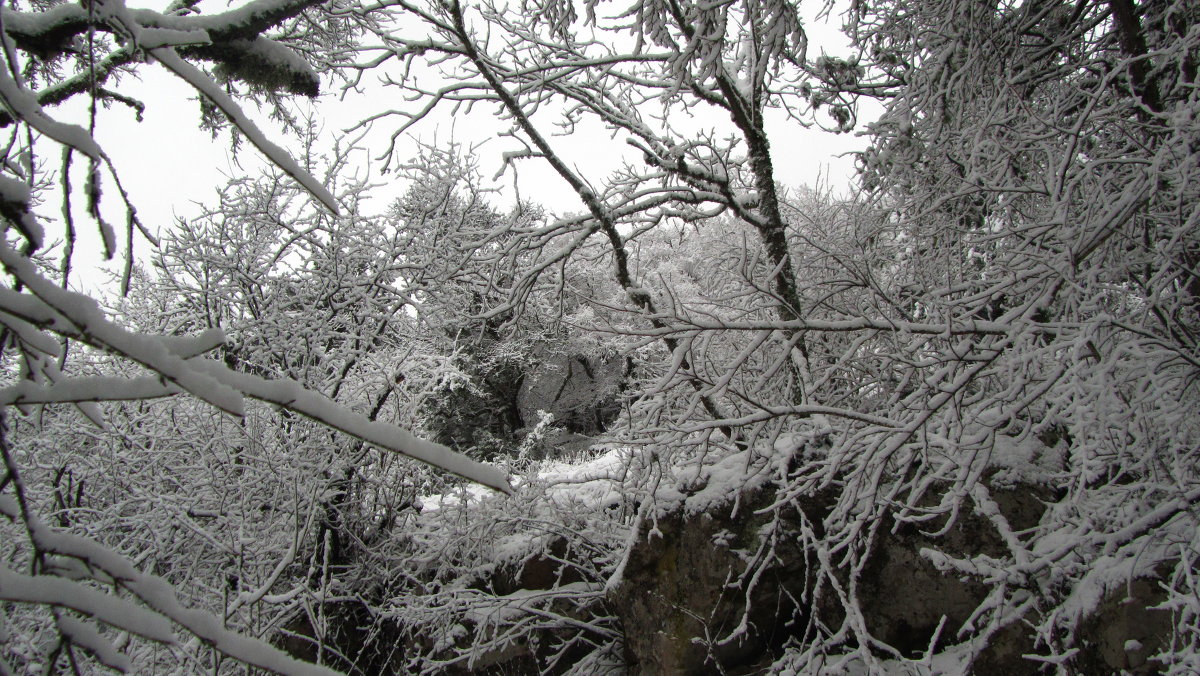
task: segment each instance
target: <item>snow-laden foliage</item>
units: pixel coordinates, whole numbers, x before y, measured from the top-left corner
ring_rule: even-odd
[[[413,64],[432,53],[436,76],[415,67],[390,83],[423,103],[401,114],[408,128],[439,105],[490,101],[525,148],[506,155],[510,163],[544,160],[578,196],[583,215],[559,221],[578,261],[603,244],[622,296],[595,302],[590,327],[637,340],[637,390],[617,433],[671,466],[709,453],[776,453],[780,437],[822,435],[829,447],[798,462],[780,486],[779,506],[833,490],[837,497],[809,546],[818,566],[818,591],[848,609],[842,622],[820,628],[778,664],[780,669],[820,670],[831,655],[848,654],[875,671],[897,650],[875,640],[861,620],[857,590],[885,524],[945,533],[961,515],[980,514],[1005,546],[1000,556],[966,559],[929,547],[925,557],[950,574],[974,578],[992,590],[971,620],[930,642],[930,656],[947,646],[963,669],[1007,626],[1034,626],[1033,658],[1071,668],[1079,624],[1124,581],[1156,578],[1176,626],[1157,663],[1183,674],[1193,664],[1197,626],[1191,602],[1196,525],[1197,361],[1197,39],[1195,8],[1184,2],[1137,5],[1123,0],[1105,3],[855,3],[844,16],[856,55],[807,55],[792,3],[638,3],[617,7],[534,2],[518,13],[484,2],[403,6],[427,31],[392,35],[380,50]],[[853,103],[864,98],[880,100],[885,113],[865,129],[874,142],[861,161],[864,193],[835,210],[779,191],[770,157],[786,148],[786,133],[768,136],[769,111],[854,126]],[[588,121],[605,126],[642,156],[609,177],[564,161],[553,132],[583,128]],[[1015,529],[989,494],[1014,481],[1044,486],[1049,504],[1033,528]],[[726,115],[727,126],[695,130],[684,116],[703,107]]]
[[[377,415],[395,383],[362,377],[373,345],[403,305],[390,298],[394,271],[350,247],[338,248],[337,229],[362,226],[357,216],[339,221],[339,210],[356,207],[357,185],[339,195],[271,141],[241,112],[235,79],[270,99],[278,90],[315,95],[318,77],[296,47],[336,46],[334,17],[327,36],[275,41],[262,35],[270,28],[290,29],[311,3],[260,1],[207,17],[196,16],[191,4],[175,4],[164,13],[130,9],[116,2],[4,9],[0,24],[3,59],[0,93],[13,134],[4,152],[2,265],[8,277],[0,299],[5,386],[0,397],[19,417],[0,412],[1,490],[0,600],[4,601],[0,672],[89,670],[89,661],[122,671],[160,668],[215,669],[228,660],[278,673],[329,673],[329,669],[290,658],[264,639],[285,615],[259,603],[297,562],[312,526],[338,518],[347,478],[332,476],[368,456],[384,448],[508,491],[507,474],[418,437]],[[71,204],[79,191],[68,178],[73,153],[83,154],[90,164],[84,196],[110,259],[117,248],[115,231],[100,211],[101,184],[110,179],[124,197],[117,171],[87,128],[58,121],[43,106],[83,93],[95,103],[104,97],[139,107],[139,103],[101,87],[106,80],[140,60],[156,60],[190,84],[278,168],[303,187],[243,191],[243,206],[268,205],[298,229],[284,246],[250,217],[239,232],[197,228],[197,238],[163,250],[164,289],[153,288],[158,280],[135,274],[131,250],[139,223],[133,205],[126,201],[126,265],[122,288],[131,298],[132,317],[107,312],[88,296],[69,290],[76,224]],[[35,207],[46,188],[40,152],[62,157],[59,185],[65,244],[56,272],[44,250],[52,238]],[[232,305],[251,313],[271,310],[249,357],[227,338],[221,313]],[[303,263],[319,269],[317,289],[272,288],[272,266]],[[297,318],[301,304],[345,310],[336,321],[300,327],[268,326],[289,313]],[[373,462],[374,477],[420,475],[387,459]],[[256,255],[231,261],[216,240],[240,241]],[[153,401],[185,393],[193,398],[179,408]],[[309,194],[319,203],[289,210],[274,200],[305,202]],[[328,535],[320,559],[326,570],[333,555]],[[210,76],[188,60],[216,61]],[[82,72],[68,78],[58,75],[64,61]],[[199,277],[171,266],[172,259],[199,270]],[[291,530],[281,529],[274,513],[288,513]],[[387,518],[391,503],[370,518]],[[269,415],[248,399],[273,407]]]
[[[1070,672],[1096,668],[1086,628],[1137,582],[1167,620],[1154,646],[1121,646],[1164,673],[1192,673],[1200,650],[1197,562],[1200,194],[1197,9],[1182,2],[857,2],[842,14],[852,53],[809,55],[802,14],[792,2],[406,2],[311,4],[262,0],[212,17],[108,7],[4,10],[6,74],[0,88],[15,134],[0,186],[7,237],[0,250],[8,422],[4,427],[4,564],[6,665],[72,664],[84,655],[121,669],[178,661],[219,671],[223,655],[275,670],[299,668],[233,632],[266,637],[311,661],[350,671],[619,670],[637,656],[620,616],[642,545],[675,536],[670,524],[720,512],[732,526],[709,543],[740,562],[721,588],[740,600],[740,620],[676,641],[720,670],[720,649],[751,637],[768,597],[782,638],[753,662],[776,673],[969,673],[1017,635],[1012,664]],[[46,143],[89,158],[93,204],[106,157],[84,129],[57,123],[41,106],[96,87],[140,54],[169,66],[272,160],[284,174],[230,184],[217,205],[164,241],[147,273],[127,272],[128,298],[116,314],[62,288],[41,251],[54,236],[34,207],[47,186],[31,154]],[[408,193],[378,217],[364,211],[369,186],[338,182],[339,152],[327,172],[291,161],[239,114],[235,97],[250,93],[272,103],[317,84],[307,64],[318,64],[355,88],[376,71],[398,96],[367,120],[401,135],[444,109],[502,119],[502,174],[542,161],[578,201],[578,212],[554,215],[527,203],[499,209],[456,149],[429,148],[407,165],[388,147],[379,158],[408,182]],[[919,543],[912,561],[980,591],[965,616],[895,638],[871,619],[880,552],[902,539]],[[553,414],[523,410],[540,372],[571,362],[622,364],[599,423],[607,438],[568,466],[531,458],[562,452]],[[779,186],[772,159],[791,148],[787,124],[863,130],[872,144],[860,157],[861,190],[841,198]],[[569,161],[556,136],[600,126],[632,154],[609,176]],[[510,469],[521,480],[509,499],[439,479],[380,449],[390,449],[501,489]],[[499,465],[484,465],[412,436],[411,427]],[[781,566],[802,582],[760,594]],[[1036,504],[1017,518],[1004,496],[1014,490]],[[225,621],[184,610],[166,584]],[[857,105],[874,99],[883,115],[860,126]],[[86,64],[87,77],[59,75],[59,61]],[[272,66],[263,78],[246,74],[247,58]],[[211,79],[185,59],[216,62]],[[967,527],[987,547],[960,547]],[[98,219],[110,251],[116,232]]]

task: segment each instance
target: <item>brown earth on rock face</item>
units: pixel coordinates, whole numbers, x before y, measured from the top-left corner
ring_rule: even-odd
[[[758,532],[769,525],[770,516],[754,514],[770,495],[765,491],[757,495],[745,495],[737,512],[731,513],[730,505],[686,518],[679,512],[663,515],[645,527],[626,564],[623,580],[609,599],[625,629],[625,651],[631,674],[679,674],[712,673],[718,665],[728,673],[743,673],[783,646],[787,639],[804,632],[808,614],[790,600],[806,598],[807,574],[797,538],[783,540],[777,550],[786,562],[773,567],[750,590],[750,612],[746,615],[747,585],[743,578],[746,551],[754,552]]]
[[[1175,623],[1171,611],[1154,608],[1167,598],[1157,579],[1136,579],[1130,581],[1124,588],[1106,598],[1094,614],[1082,623],[1079,633],[1080,653],[1074,664],[1079,673],[1114,673],[1149,674],[1160,673],[1161,665],[1152,658],[1170,638]]]
[[[723,673],[733,676],[760,673],[782,655],[785,645],[810,640],[815,626],[837,627],[845,613],[828,588],[814,595],[809,561],[800,536],[802,519],[818,532],[832,502],[831,494],[809,500],[800,511],[767,511],[777,496],[770,486],[750,489],[701,513],[687,513],[682,506],[644,522],[627,561],[621,583],[608,595],[606,606],[586,611],[617,617],[623,630],[625,658],[631,675],[661,675]],[[883,523],[878,529],[870,558],[857,583],[863,617],[870,634],[910,658],[922,656],[945,618],[938,645],[954,644],[959,630],[987,595],[987,586],[941,572],[919,552],[931,546],[957,557],[1004,556],[1004,546],[986,521],[965,509],[952,527],[935,539],[926,532],[940,530],[943,523],[927,522],[924,532],[910,524]],[[1066,668],[1070,674],[1157,673],[1162,669],[1152,658],[1169,639],[1174,622],[1171,612],[1154,608],[1166,598],[1156,579],[1134,579],[1102,600],[1098,608],[1079,625],[1075,640],[1079,653]],[[376,618],[361,604],[330,604],[325,613],[340,616],[339,631],[325,638],[331,655],[345,656],[363,673],[395,673],[406,652],[427,642],[418,628],[402,628]],[[562,537],[550,537],[539,551],[519,561],[497,566],[478,588],[500,596],[524,590],[547,590],[583,580],[577,568],[563,564],[579,555]],[[1027,625],[1017,622],[996,634],[971,667],[972,676],[1021,676],[1051,673],[1045,664],[1022,657],[1039,650]],[[1016,531],[1034,527],[1052,494],[1037,485],[992,489],[991,497]],[[477,655],[471,666],[448,669],[445,673],[512,674],[536,673],[547,668],[525,644],[510,644],[503,650]],[[319,650],[304,616],[287,625],[285,638],[278,643],[290,654],[312,661]],[[757,558],[764,537],[774,537],[775,558],[750,581],[746,562]],[[547,673],[573,673],[572,664],[587,650],[572,650]],[[568,637],[551,631],[533,639],[548,642]],[[554,610],[569,618],[577,611],[565,605]],[[326,654],[327,663],[339,662]]]
[[[796,516],[769,525],[769,516],[754,513],[773,499],[773,491],[763,489],[742,496],[735,514],[731,502],[704,513],[686,516],[678,509],[644,525],[626,566],[623,581],[609,599],[625,629],[625,654],[632,674],[653,675],[709,673],[756,674],[779,657],[786,640],[802,641],[813,619],[832,627],[841,622],[844,612],[828,595],[811,603],[811,578],[799,542]],[[880,527],[869,564],[859,579],[859,596],[869,632],[911,658],[923,654],[945,616],[939,645],[953,644],[958,630],[987,595],[985,585],[944,574],[919,554],[922,548],[934,547],[956,556],[1003,555],[1003,546],[986,521],[971,513],[964,513],[945,535],[935,539],[906,524],[900,528]],[[1076,674],[1155,673],[1156,665],[1150,658],[1170,635],[1171,613],[1153,608],[1164,597],[1155,580],[1134,580],[1122,592],[1109,596],[1078,631],[1080,654],[1069,667]],[[1044,664],[1022,657],[1038,649],[1027,626],[1018,622],[995,635],[971,668],[977,676],[1018,676],[1047,673]],[[1038,485],[993,489],[993,498],[1015,530],[1035,526],[1050,495]],[[768,526],[789,531],[776,545],[777,558],[749,594],[751,604],[744,630],[729,638],[747,611],[746,559],[757,550],[762,530]],[[829,502],[813,500],[804,517],[818,525]]]

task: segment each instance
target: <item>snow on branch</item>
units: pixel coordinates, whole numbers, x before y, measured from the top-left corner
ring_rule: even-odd
[[[7,602],[44,604],[68,608],[111,625],[140,636],[164,643],[175,643],[174,635],[169,623],[162,616],[128,601],[96,590],[76,582],[58,576],[42,575],[32,576],[18,573],[0,565],[0,598]]]
[[[174,49],[165,47],[151,50],[153,57],[216,105],[266,157],[299,183],[331,211],[335,214],[339,213],[336,199],[319,181],[303,168],[285,151],[267,138],[232,99],[214,82],[194,66],[182,59]]]
[[[175,339],[165,342],[157,337],[131,333],[108,320],[92,298],[57,287],[37,273],[31,262],[5,245],[0,245],[0,262],[34,293],[24,294],[8,289],[0,289],[0,309],[30,324],[48,328],[58,334],[130,359],[159,374],[155,378],[120,381],[94,378],[67,380],[45,388],[23,383],[0,391],[0,403],[29,403],[94,401],[151,398],[171,395],[177,387],[227,412],[242,415],[242,395],[292,410],[362,440],[509,494],[511,490],[505,471],[476,462],[441,445],[420,439],[406,430],[352,412],[292,381],[273,381],[233,371],[212,360],[183,358],[211,349],[220,332],[209,332],[188,341]]]
[[[0,389],[0,406],[13,405],[111,401],[115,399],[126,400],[137,400],[161,398],[181,393],[180,388],[162,382],[161,377],[153,376],[129,378],[94,376],[67,379],[45,386],[39,386],[29,381],[22,381]]]
[[[320,394],[304,388],[294,381],[269,380],[248,374],[235,372],[212,360],[192,360],[190,364],[220,382],[254,399],[273,404],[311,418],[354,437],[382,448],[393,451],[510,495],[513,491],[504,470],[474,461],[439,444],[424,440],[397,426],[369,419],[365,416],[352,412]]]
[[[209,612],[184,607],[169,584],[160,577],[140,572],[131,562],[115,552],[89,539],[52,530],[34,516],[28,514],[24,517],[32,541],[42,555],[54,555],[83,563],[78,571],[84,579],[91,578],[105,584],[115,584],[130,592],[140,603],[98,590],[58,575],[23,575],[0,565],[0,599],[11,602],[44,604],[71,609],[125,631],[168,645],[178,644],[171,623],[176,624],[225,655],[249,665],[275,673],[326,676],[338,673],[326,667],[301,661],[288,656],[265,641],[240,635],[225,628],[221,620]],[[20,518],[20,509],[11,495],[0,495],[0,514],[15,520]]]
[[[154,337],[132,333],[108,320],[94,300],[87,296],[62,289],[40,275],[31,261],[15,252],[6,244],[0,244],[0,261],[9,272],[31,290],[32,294],[19,293],[10,289],[0,289],[0,308],[32,324],[46,327],[58,334],[130,359],[147,367],[162,377],[217,408],[239,415],[243,413],[242,398],[240,394],[189,368],[184,360],[172,353]]]
[[[89,133],[81,127],[56,121],[48,116],[42,109],[34,94],[22,86],[11,76],[6,68],[0,68],[0,100],[5,108],[42,134],[63,145],[77,150],[95,160],[100,160],[104,155],[99,146]],[[7,41],[7,36],[0,34],[0,39]]]
[[[78,133],[40,113],[39,105],[56,104],[76,95],[92,92],[118,68],[139,60],[144,51],[167,47],[178,48],[183,57],[215,63],[222,76],[234,78],[263,89],[315,97],[319,93],[320,79],[308,62],[288,46],[261,35],[265,31],[319,3],[314,0],[285,1],[261,0],[218,14],[204,16],[164,14],[148,9],[129,9],[119,0],[111,0],[97,5],[93,14],[80,4],[62,4],[44,11],[21,12],[8,7],[0,8],[0,28],[12,60],[15,48],[44,60],[78,52],[72,42],[92,29],[113,34],[125,43],[100,59],[88,64],[84,74],[59,80],[39,92],[28,91],[12,82],[0,83],[0,93],[8,104],[0,113],[0,126],[7,126],[15,120],[25,120],[47,136],[88,153],[97,150],[94,143],[87,144]]]
[[[32,250],[40,249],[44,240],[44,231],[32,212],[30,204],[31,195],[28,185],[10,177],[0,175],[0,215],[14,224],[23,236],[27,239]]]

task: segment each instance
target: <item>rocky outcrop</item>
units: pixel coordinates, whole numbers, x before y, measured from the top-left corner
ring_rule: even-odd
[[[621,356],[599,357],[550,353],[535,356],[531,363],[498,363],[472,373],[472,387],[448,388],[428,402],[425,426],[435,441],[485,459],[512,455],[525,445],[525,453],[535,458],[570,456],[591,446],[595,437],[605,431],[620,412],[620,397],[629,373],[629,361]],[[543,412],[552,415],[551,427],[543,431],[535,444],[526,443],[527,437],[543,418]]]
[[[776,496],[766,487],[741,496],[735,512],[732,501],[693,516],[681,507],[644,524],[626,565],[622,582],[609,598],[625,630],[625,654],[632,674],[757,673],[778,658],[786,642],[804,644],[814,624],[837,627],[845,612],[827,591],[814,599],[810,556],[800,548],[800,518],[818,525],[832,501],[813,499],[798,513],[758,512]],[[858,579],[858,597],[867,631],[911,659],[923,655],[941,625],[940,644],[951,643],[989,592],[985,584],[943,573],[919,552],[931,546],[961,557],[1003,555],[1003,546],[991,527],[978,516],[963,513],[952,527],[936,539],[908,525],[882,524],[877,533],[868,562]],[[1134,579],[1123,592],[1109,596],[1077,632],[1078,655],[1069,666],[1076,673],[1155,672],[1151,658],[1170,634],[1171,614],[1152,608],[1163,599],[1154,581]],[[1042,674],[1044,664],[1021,657],[1038,649],[1027,627],[1019,623],[997,633],[971,667],[971,674],[1006,676]],[[1035,526],[1049,496],[1036,485],[993,491],[993,498],[1015,529]],[[775,537],[774,558],[764,566],[757,557],[765,537]]]
[[[557,354],[546,356],[537,367],[526,374],[517,396],[517,406],[526,425],[536,424],[541,410],[552,414],[556,426],[575,434],[591,436],[603,432],[620,411],[618,396],[628,375],[628,364],[624,357],[616,355],[607,358]]]
[[[1147,674],[1160,673],[1161,664],[1152,659],[1172,633],[1174,619],[1170,611],[1154,607],[1166,600],[1166,596],[1156,580],[1136,579],[1130,581],[1123,589],[1105,599],[1095,613],[1081,625],[1078,641],[1081,651],[1073,664],[1080,673],[1114,673]]]
[[[744,552],[753,547],[757,531],[766,525],[764,517],[755,516],[747,504],[740,513],[717,511],[686,517],[680,512],[665,514],[650,524],[626,562],[623,580],[609,599],[625,628],[625,651],[632,673],[653,674],[706,673],[718,665],[727,670],[752,664],[784,642],[792,634],[795,606],[787,598],[803,598],[806,581],[802,557],[797,556],[773,569],[768,579],[760,579],[752,588],[741,577],[746,568]]]
[[[326,655],[317,648],[313,629],[303,617],[290,624],[283,644],[294,654],[375,673],[392,673],[413,658],[440,674],[596,673],[625,666],[630,674],[756,674],[844,624],[847,610],[827,578],[817,585],[815,553],[806,543],[827,537],[821,530],[836,501],[836,489],[804,499],[783,500],[764,476],[745,482],[740,471],[745,458],[733,456],[709,466],[710,471],[683,493],[663,488],[659,510],[642,516],[629,551],[619,548],[624,535],[599,548],[588,538],[589,527],[563,528],[511,541],[504,556],[473,559],[452,576],[434,575],[446,562],[429,558],[428,585],[462,593],[470,602],[431,607],[400,622],[401,613],[376,615],[365,604],[339,601],[322,610],[335,629],[324,636]],[[1009,553],[990,522],[966,506],[951,525],[934,520],[915,525],[882,518],[854,583],[861,622],[881,657],[923,658],[932,643],[949,658],[966,653],[952,644],[976,632],[967,625],[992,590],[981,581],[943,572],[923,550],[932,549],[962,560],[1003,560]],[[1105,594],[1088,595],[1087,610],[1070,617],[1075,631],[1052,636],[1074,651],[1059,671],[1070,674],[1157,673],[1163,669],[1153,658],[1171,637],[1175,617],[1158,608],[1167,597],[1155,579],[1132,579]],[[1029,627],[1042,619],[1032,613],[991,635],[968,669],[976,676],[1029,676],[1052,672],[1051,666],[1024,656],[1046,651]],[[1064,498],[1041,486],[1009,482],[990,486],[990,500],[1017,533],[1038,527],[1048,504]],[[380,607],[400,608],[397,590],[379,590]],[[849,572],[834,572],[839,589],[850,588]],[[1141,574],[1166,577],[1164,567]],[[399,581],[415,580],[419,568]]]

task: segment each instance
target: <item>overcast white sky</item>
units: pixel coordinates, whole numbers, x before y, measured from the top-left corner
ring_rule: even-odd
[[[233,176],[257,174],[266,161],[247,143],[234,158],[227,133],[214,140],[209,132],[198,129],[200,114],[193,90],[157,65],[141,65],[140,80],[125,77],[115,89],[145,102],[144,120],[136,122],[133,111],[121,105],[99,111],[96,137],[112,158],[143,222],[154,232],[176,227],[176,218],[194,215],[200,202],[213,203],[216,188]],[[853,160],[844,154],[864,147],[861,137],[804,128],[793,122],[775,118],[768,130],[779,180],[787,186],[811,185],[820,180],[836,188],[848,184],[853,175]],[[511,139],[497,138],[496,106],[483,104],[468,114],[430,118],[410,130],[413,136],[428,142],[454,140],[465,145],[485,142],[479,151],[483,174],[489,179],[499,167],[502,152],[517,148]],[[621,137],[614,139],[597,125],[592,130],[554,139],[567,159],[583,169],[587,178],[597,184],[621,162],[622,154],[630,151]],[[380,109],[405,106],[395,93],[381,87],[368,95],[341,102],[333,93],[299,105],[314,108],[330,137]],[[561,214],[582,209],[576,198],[542,161],[526,160],[520,164],[521,197],[538,202]],[[79,282],[91,287],[100,276],[86,270],[99,262],[99,239],[87,217],[79,213]],[[808,24],[813,46],[809,54],[818,54],[823,46],[840,52],[841,37],[835,28]],[[357,153],[370,175],[393,182],[380,195],[378,209],[405,190],[391,175],[383,177],[366,149]],[[247,110],[274,141],[294,151],[300,143],[285,136],[261,111]],[[58,118],[79,123],[86,122],[86,102],[78,101],[50,111]],[[378,123],[366,144],[377,154],[393,128],[386,119]],[[107,200],[108,220],[115,224],[124,221],[119,203]],[[400,157],[412,156],[417,144],[409,138],[400,144]],[[47,214],[57,213],[57,204],[43,207]],[[713,118],[713,124],[724,124],[723,118]],[[709,122],[701,120],[692,123],[703,127]]]

